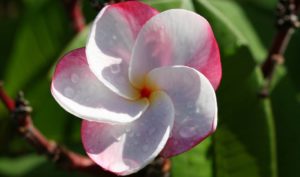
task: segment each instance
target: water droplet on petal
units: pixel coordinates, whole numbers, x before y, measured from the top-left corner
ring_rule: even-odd
[[[118,64],[113,64],[115,65],[111,65],[110,68],[111,72],[114,74],[116,74],[120,72],[121,70],[120,65]]]
[[[75,84],[76,82],[77,84],[79,80],[79,76],[76,74],[74,72],[71,76],[71,81]]]
[[[194,136],[198,136],[196,135],[201,134],[201,130],[204,129],[200,127],[203,125],[199,122],[189,118],[186,118],[182,123],[180,128],[179,131],[179,135],[183,138],[190,138]]]
[[[118,141],[122,140],[121,139],[121,136],[120,136],[115,139]]]
[[[117,132],[111,132],[112,137],[117,141],[120,141],[122,139],[122,135],[121,135]]]
[[[182,138],[189,138],[195,136],[197,133],[197,131],[196,131],[198,127],[196,124],[195,126],[191,126],[189,127],[185,126],[180,129],[179,134]]]
[[[75,92],[72,88],[68,87],[67,86],[64,90],[64,95],[67,97],[72,98],[73,97]]]
[[[114,35],[112,36],[113,40],[116,40],[118,38],[116,37],[118,36]]]

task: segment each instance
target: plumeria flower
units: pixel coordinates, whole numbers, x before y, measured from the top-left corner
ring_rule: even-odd
[[[169,10],[161,13],[147,5],[136,1],[131,1],[107,6],[103,8],[93,23],[86,47],[74,50],[64,56],[57,65],[52,82],[51,90],[55,99],[65,110],[78,117],[83,119],[81,132],[83,144],[86,152],[92,160],[103,168],[119,175],[126,175],[136,172],[148,164],[157,156],[170,157],[189,150],[215,131],[217,122],[217,105],[215,91],[221,80],[221,67],[218,46],[209,23],[202,17],[195,13],[185,10]]]

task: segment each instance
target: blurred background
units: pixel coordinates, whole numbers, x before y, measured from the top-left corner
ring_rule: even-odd
[[[162,11],[173,8],[182,8],[192,10],[204,16],[211,23],[220,48],[223,67],[223,79],[217,94],[219,109],[219,122],[217,132],[190,151],[172,158],[172,177],[291,177],[300,176],[299,168],[300,164],[300,53],[300,34],[299,30],[294,33],[285,54],[286,62],[278,67],[272,81],[270,96],[266,98],[260,98],[258,94],[263,86],[263,77],[260,67],[261,63],[265,60],[274,35],[276,34],[275,22],[276,16],[275,11],[278,0],[145,0],[146,3]],[[68,10],[63,0],[0,0],[0,78],[4,83],[4,87],[11,96],[15,97],[18,91],[23,90],[33,109],[32,117],[34,123],[48,138],[56,141],[73,150],[84,154],[80,138],[80,119],[76,119],[59,107],[50,94],[50,83],[53,66],[61,55],[72,49],[84,46],[89,30],[87,26],[80,34],[73,28]],[[57,168],[43,156],[39,156],[29,144],[16,133],[14,124],[4,106],[0,102],[0,176],[7,177],[27,176],[32,177],[40,175],[44,177],[65,176],[88,176],[77,172],[68,172]],[[97,13],[88,0],[82,0],[82,8],[86,23],[90,23]],[[101,4],[105,0],[93,0]]]

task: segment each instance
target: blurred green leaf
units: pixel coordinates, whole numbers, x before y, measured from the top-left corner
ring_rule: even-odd
[[[223,78],[221,86],[218,92],[219,116],[219,126],[214,139],[215,153],[215,168],[217,177],[241,177],[276,177],[277,173],[276,169],[275,134],[274,125],[270,101],[267,99],[259,99],[258,92],[262,86],[262,75],[258,67],[256,67],[249,50],[245,47],[241,47],[234,56],[223,58]]]
[[[277,85],[274,89],[271,96],[272,100],[272,104],[276,123],[277,137],[278,164],[279,176],[292,177],[296,176],[296,174],[299,174],[298,167],[300,163],[300,150],[299,152],[300,144],[299,134],[300,116],[300,90],[295,88],[291,79],[290,79],[288,74],[286,74]]]
[[[276,5],[278,1],[274,0],[263,0],[265,1],[257,0],[236,0],[236,1],[244,3],[245,3],[249,4],[247,3],[253,4],[251,3],[255,4],[260,7],[264,9],[265,10],[269,10],[274,11],[276,7]]]
[[[272,105],[274,108],[274,115],[276,124],[277,148],[278,166],[279,176],[292,177],[299,175],[298,167],[300,163],[300,140],[298,136],[300,132],[299,126],[300,124],[300,91],[299,68],[300,64],[299,57],[300,31],[299,33],[299,29],[292,37],[292,39],[287,49],[285,58],[286,60],[285,65],[278,68],[282,71],[281,78],[276,77],[275,79],[279,80],[273,91],[271,95],[272,101]]]
[[[207,139],[189,151],[172,158],[172,176],[175,177],[209,177],[213,176],[213,169],[212,167],[213,161],[211,152],[207,151],[211,148],[211,138],[207,138]]]
[[[241,5],[237,2],[232,0],[225,0],[227,1],[219,0],[193,0],[194,5],[197,12],[207,18],[211,24],[219,42],[220,48],[224,50],[224,54],[230,54],[234,52],[237,47],[243,46],[248,46],[254,59],[257,61],[261,61],[266,55],[266,50],[263,45],[260,39],[255,30],[255,25],[251,24]],[[252,13],[256,13],[255,9],[253,9]],[[248,6],[252,4],[247,4]]]
[[[47,160],[44,157],[32,154],[31,155],[21,156],[23,157],[12,158],[4,157],[0,158],[0,175],[11,176],[22,176],[22,175],[27,173],[35,168],[42,163],[43,163]]]
[[[61,3],[57,1],[49,1],[40,8],[27,9],[22,16],[22,23],[18,26],[12,54],[5,68],[5,74],[4,79],[6,83],[6,87],[9,92],[14,94],[21,88],[29,88],[37,79],[43,75],[49,66],[57,56],[70,37],[70,28],[66,28],[69,24],[65,15],[65,13]]]
[[[162,11],[174,8],[180,8],[183,2],[183,1],[187,1],[185,0],[155,0],[157,1],[149,0],[141,0],[144,2],[148,4],[156,9],[160,11]]]
[[[34,123],[48,138],[63,141],[73,136],[72,132],[68,132],[67,126],[74,123],[80,125],[79,121],[68,122],[71,116],[59,107],[50,94],[50,81],[48,75],[48,71],[61,53],[73,33],[72,31],[71,24],[63,7],[63,3],[58,1],[45,0],[35,4],[31,1],[24,1],[24,6],[22,11],[21,20],[17,25],[16,31],[11,50],[10,58],[1,64],[5,69],[4,76],[5,86],[6,89],[13,98],[18,90],[25,91],[25,96],[30,102],[34,110],[32,116]],[[4,136],[3,141],[8,143],[7,147],[10,147],[11,153],[14,151],[18,153],[20,149],[29,150],[22,139],[21,143],[14,143],[16,139],[20,139],[19,137],[7,138]],[[7,112],[1,105],[0,110],[4,122],[11,122]],[[82,150],[81,146],[75,146],[74,149]],[[80,138],[76,138],[76,142],[80,142]],[[2,131],[9,134],[8,130]]]
[[[77,172],[57,168],[54,163],[45,158],[45,157],[34,154],[30,154],[28,155],[12,158],[4,157],[0,158],[0,176],[19,177],[17,176],[28,177],[33,177],[37,176],[50,177],[64,176],[81,177],[88,177],[88,175]]]
[[[255,9],[251,3],[242,3],[235,1],[224,1],[216,0],[212,1],[202,0],[193,0],[197,12],[206,17],[212,25],[222,53],[223,77],[221,86],[218,92],[219,118],[219,125],[214,140],[214,151],[215,159],[214,164],[215,176],[220,177],[241,177],[276,177],[277,173],[276,164],[276,150],[274,125],[271,106],[269,100],[263,100],[258,98],[258,93],[262,86],[262,75],[256,63],[261,61],[266,55],[266,51],[261,41],[255,25],[250,23],[253,18],[247,15],[256,13]],[[268,17],[259,22],[267,21]]]

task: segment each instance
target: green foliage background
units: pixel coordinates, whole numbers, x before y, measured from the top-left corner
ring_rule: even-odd
[[[206,17],[212,25],[221,50],[223,69],[223,80],[217,93],[219,109],[219,123],[216,133],[192,150],[173,158],[172,177],[292,177],[299,176],[300,154],[300,87],[299,70],[300,62],[299,58],[300,32],[295,33],[286,52],[286,63],[277,70],[272,87],[271,97],[261,100],[257,95],[262,86],[263,78],[259,67],[266,57],[268,48],[276,31],[274,27],[276,0],[145,0],[145,2],[162,11],[172,8],[182,8],[192,10]],[[49,88],[52,68],[60,56],[67,51],[75,48],[84,46],[89,28],[85,29],[82,33],[75,35],[63,3],[59,0],[0,0],[0,79],[5,81],[5,87],[11,96],[15,96],[18,90],[23,90],[34,109],[33,120],[36,126],[49,138],[55,140],[80,153],[84,153],[80,139],[80,120],[72,117],[59,107],[50,94]],[[44,177],[65,176],[86,176],[76,172],[68,172],[58,169],[44,157],[37,155],[31,147],[15,133],[13,124],[5,108],[0,103],[0,176],[10,177],[43,175]],[[84,0],[83,5],[86,19],[89,23],[95,16],[97,12],[90,7],[88,1]]]

